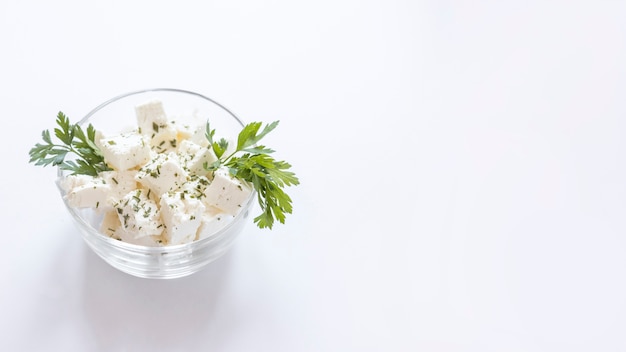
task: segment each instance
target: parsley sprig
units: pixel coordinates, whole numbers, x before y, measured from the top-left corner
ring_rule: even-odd
[[[262,128],[262,122],[253,122],[246,125],[239,133],[235,151],[226,156],[225,155],[229,145],[228,141],[223,138],[214,141],[215,130],[211,128],[208,121],[206,125],[206,137],[218,159],[210,165],[205,165],[206,170],[215,170],[222,166],[226,167],[232,176],[250,183],[257,192],[258,201],[262,211],[262,213],[253,219],[259,228],[272,228],[276,219],[284,224],[286,214],[292,214],[292,199],[282,190],[286,186],[298,185],[299,181],[295,174],[289,170],[292,166],[284,161],[278,161],[269,155],[275,151],[257,143],[276,127],[280,121],[275,121]]]
[[[56,120],[58,127],[54,129],[54,135],[63,144],[57,144],[52,142],[51,135],[49,130],[43,130],[42,135],[43,143],[38,143],[29,151],[30,161],[36,165],[46,166],[51,165],[60,167],[60,169],[70,171],[74,174],[82,174],[96,176],[99,172],[104,171],[111,170],[105,162],[103,156],[94,141],[96,132],[93,126],[89,124],[85,132],[79,124],[71,124],[69,119],[64,113],[59,112]],[[69,153],[73,154],[77,157],[73,160],[64,160]]]

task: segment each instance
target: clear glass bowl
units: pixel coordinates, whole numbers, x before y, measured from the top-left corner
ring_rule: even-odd
[[[198,271],[225,253],[243,228],[257,193],[253,191],[243,208],[230,223],[210,237],[186,244],[157,247],[150,247],[131,244],[110,238],[99,231],[103,216],[92,209],[79,209],[71,207],[65,199],[65,192],[59,184],[68,173],[59,169],[57,183],[66,206],[76,223],[84,239],[91,249],[112,266],[124,272],[139,277],[165,279],[184,277]],[[175,89],[150,89],[123,94],[105,102],[88,113],[78,124],[86,126],[90,123],[98,130],[106,134],[113,134],[136,127],[135,106],[153,99],[161,100],[169,119],[175,118],[178,123],[193,122],[210,120],[211,128],[216,130],[219,136],[235,138],[244,125],[240,119],[227,109],[211,99],[196,93]]]

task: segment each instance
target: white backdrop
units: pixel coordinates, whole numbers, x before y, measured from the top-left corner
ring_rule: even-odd
[[[618,1],[245,1],[4,1],[0,2],[0,93],[3,117],[1,192],[2,245],[0,251],[0,350],[116,351],[626,351],[626,238],[626,150],[626,3]],[[29,165],[27,151],[39,140],[41,129],[52,128],[58,110],[77,120],[101,102],[121,93],[150,87],[171,87],[196,91],[217,100],[246,121],[282,121],[266,142],[291,163],[303,184],[289,190],[296,208],[286,224],[268,233],[249,224],[230,252],[198,274],[172,281],[139,280],[109,267],[86,247],[62,205],[53,181],[55,171]]]

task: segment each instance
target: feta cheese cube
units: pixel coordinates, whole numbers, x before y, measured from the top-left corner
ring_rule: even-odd
[[[157,156],[141,168],[135,177],[137,181],[145,187],[149,188],[159,196],[165,193],[176,190],[186,182],[188,178],[188,174],[180,164],[178,157],[173,153],[167,154],[157,154]]]
[[[192,134],[192,128],[190,125],[186,124],[178,124],[176,125],[177,133],[177,139],[180,141],[184,140],[188,140],[191,138]]]
[[[205,197],[205,193],[206,189],[210,183],[207,177],[202,176],[192,175],[189,181],[185,182],[180,188],[180,191],[184,193],[185,197],[189,197],[197,199],[203,201]]]
[[[152,235],[149,236],[135,237],[125,231],[120,231],[120,240],[125,242],[142,246],[153,247],[159,247],[165,245],[165,241],[162,236],[158,236]]]
[[[158,126],[156,124],[155,127],[152,131],[148,136],[150,143],[150,147],[155,151],[159,153],[163,153],[172,151],[176,151],[178,142],[177,137],[177,132],[176,128],[169,123]]]
[[[99,176],[104,182],[110,186],[110,193],[107,200],[111,206],[118,202],[126,195],[130,192],[139,188],[135,177],[138,171],[134,170],[125,170],[123,171],[105,171],[100,173]]]
[[[168,124],[168,120],[161,101],[157,100],[152,100],[136,106],[135,110],[138,127],[142,134],[149,135],[154,131],[159,129],[160,127]]]
[[[206,147],[203,147],[187,140],[182,140],[179,146],[178,154],[182,164],[189,173],[203,176],[207,176],[210,172],[204,168],[204,164],[210,165],[217,160],[213,150]]]
[[[78,208],[93,208],[97,210],[105,210],[110,207],[107,200],[111,190],[110,186],[104,182],[100,177],[91,177],[91,180],[72,188],[65,196],[70,206]]]
[[[140,133],[146,137],[152,149],[160,153],[171,151],[176,149],[178,131],[175,125],[169,121],[166,115],[161,102],[157,100],[153,100],[135,107],[137,121]]]
[[[216,208],[212,208],[210,211],[208,207],[204,214],[203,214],[201,223],[198,229],[197,234],[196,240],[198,240],[211,237],[224,227],[234,219],[234,215],[227,214]]]
[[[129,193],[120,200],[115,206],[121,224],[124,231],[136,238],[147,236],[159,236],[163,231],[163,224],[160,217],[160,212],[157,204],[148,196],[150,190],[142,189],[138,189]]]
[[[165,244],[162,236],[146,236],[136,237],[130,233],[124,230],[115,210],[106,213],[100,228],[100,231],[111,238],[133,244],[152,247],[162,246]]]
[[[196,152],[200,150],[200,146],[188,140],[183,139],[180,143],[178,147],[178,151],[177,153],[180,160],[183,165],[184,165],[191,160]]]
[[[225,212],[232,215],[237,215],[247,200],[251,193],[251,188],[246,184],[240,180],[232,177],[226,169],[220,168],[214,172],[214,177],[211,183],[205,190],[205,203],[220,209]]]
[[[109,237],[119,240],[121,240],[120,234],[122,230],[121,227],[121,223],[117,214],[117,210],[113,209],[108,211],[104,214],[103,220],[100,226],[100,231]]]
[[[94,181],[94,177],[89,175],[75,174],[77,175],[69,175],[59,182],[59,186],[67,193],[68,193],[75,188],[86,184]]]
[[[121,171],[131,169],[141,165],[149,161],[150,155],[150,149],[149,145],[145,143],[143,136],[135,132],[128,132],[110,137],[105,137],[99,140],[97,144],[101,151],[108,165],[117,171]]]
[[[204,147],[208,147],[209,145],[208,139],[206,137],[206,120],[195,125],[178,125],[178,137],[180,141],[184,140],[188,140],[199,146]]]
[[[184,192],[170,192],[162,195],[160,202],[161,208],[161,215],[165,228],[164,236],[167,242],[173,245],[187,243],[195,240],[198,228],[200,226],[201,218],[205,208],[200,200],[186,196]]]

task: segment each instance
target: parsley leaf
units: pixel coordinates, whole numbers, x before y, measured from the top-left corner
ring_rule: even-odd
[[[279,121],[275,121],[265,127],[261,133],[257,135],[257,133],[261,126],[261,122],[253,122],[245,126],[238,136],[237,150],[242,150],[257,143],[261,139],[268,133],[270,132],[278,125]]]
[[[262,211],[262,213],[253,219],[259,228],[272,228],[276,220],[284,224],[286,215],[292,213],[292,200],[282,189],[287,186],[299,185],[299,180],[293,172],[288,171],[292,166],[284,161],[278,161],[269,155],[275,151],[262,145],[256,145],[263,137],[276,128],[280,121],[275,121],[262,128],[262,122],[253,122],[246,125],[238,135],[237,146],[234,152],[225,157],[223,155],[228,145],[222,145],[213,141],[215,130],[211,129],[207,121],[206,136],[209,142],[213,147],[218,160],[210,165],[205,164],[205,168],[213,171],[221,166],[228,168],[231,175],[251,184],[257,192],[258,201]]]
[[[39,166],[58,166],[63,170],[71,171],[74,174],[82,174],[96,176],[99,172],[104,171],[111,170],[105,162],[103,156],[94,141],[96,132],[94,128],[90,123],[88,126],[86,132],[77,124],[71,124],[69,118],[61,112],[59,112],[56,120],[58,127],[54,129],[54,136],[63,144],[56,144],[52,142],[51,136],[49,130],[43,130],[42,135],[43,143],[37,143],[29,152],[30,159],[29,162]],[[64,160],[69,153],[76,155],[76,160]]]

